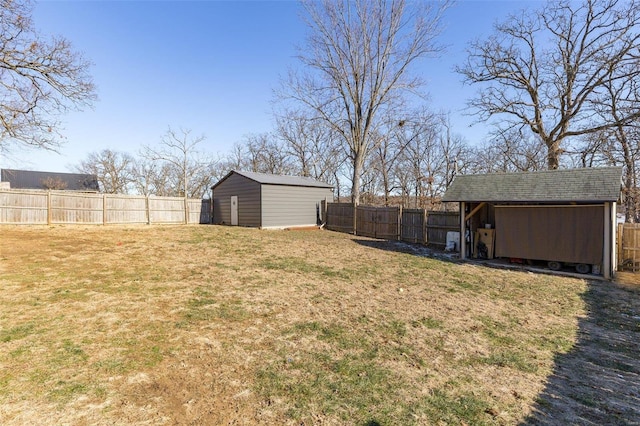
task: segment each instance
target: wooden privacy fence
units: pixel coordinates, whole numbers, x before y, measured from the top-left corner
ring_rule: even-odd
[[[211,222],[211,200],[189,199],[174,197],[162,197],[109,194],[78,193],[66,191],[30,191],[0,190],[0,224],[134,224],[138,223],[149,224],[198,224]]]
[[[325,213],[325,222],[327,229],[340,232],[351,233],[353,232],[353,213],[354,205],[350,203],[327,203],[323,200],[323,210]]]
[[[399,230],[399,219],[400,207],[381,207],[357,206],[357,217],[356,221],[357,227],[357,235],[368,236],[368,237],[386,239],[397,239]]]
[[[427,214],[426,210],[420,209],[403,209],[401,215],[401,226],[400,239],[404,241],[416,243],[427,243],[426,232],[427,220]]]
[[[618,223],[617,242],[617,248],[618,270],[623,271],[640,272],[640,224]]]
[[[444,247],[446,243],[446,235],[448,231],[459,231],[459,212],[431,212],[421,209],[403,209],[399,207],[385,207],[357,206],[356,215],[356,234],[376,238],[407,241],[408,242],[438,245]],[[323,208],[325,215],[325,225],[327,229],[342,232],[353,233],[353,203],[326,203]]]
[[[428,212],[426,230],[426,241],[430,244],[445,246],[447,233],[451,231],[460,232],[460,217],[458,212],[452,212],[434,211],[432,212]]]

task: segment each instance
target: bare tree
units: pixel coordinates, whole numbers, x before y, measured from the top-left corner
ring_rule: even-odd
[[[81,161],[81,163],[73,168],[80,173],[96,175],[100,186],[103,192],[117,194],[115,193],[125,194],[129,193],[135,180],[135,159],[129,154],[106,149],[99,152],[90,153],[86,159]]]
[[[636,79],[640,76],[640,67],[628,65],[636,63],[640,41],[638,30],[640,11],[636,0],[586,0],[582,3],[567,0],[551,1],[535,14],[524,11],[495,26],[495,34],[486,40],[472,42],[467,63],[456,70],[469,82],[483,85],[477,96],[469,102],[470,107],[478,112],[480,121],[499,116],[502,120],[498,125],[502,128],[527,128],[547,146],[547,164],[550,169],[558,169],[565,139],[595,132],[629,122],[640,117],[639,109],[620,116],[617,122],[595,120],[594,105],[605,83]]]
[[[383,131],[383,134],[379,136],[380,142],[376,144],[373,153],[374,160],[373,165],[374,170],[379,173],[381,181],[381,185],[383,193],[383,204],[387,207],[390,203],[390,196],[393,191],[397,189],[398,184],[393,173],[393,171],[403,151],[404,147],[403,141],[398,138],[396,132],[387,131]]]
[[[631,115],[640,109],[640,82],[636,79],[617,80],[612,78],[606,82],[601,98],[595,103],[599,106],[598,111],[604,120],[610,120],[615,124],[612,128],[602,132],[605,140],[609,142],[602,145],[609,148],[604,150],[605,155],[609,154],[610,164],[622,164],[624,168],[624,186],[623,190],[625,210],[625,222],[634,223],[640,220],[640,198],[638,192],[638,185],[637,164],[640,159],[640,126],[634,121],[626,124],[624,117]],[[637,62],[627,66],[631,68],[637,68],[640,64]],[[621,71],[611,69],[611,73],[618,73]],[[630,69],[628,73],[633,73],[634,69]]]
[[[172,177],[174,174],[169,163],[160,162],[143,158],[138,158],[135,164],[134,173],[135,179],[134,186],[137,193],[147,196],[153,195],[160,196],[172,196],[176,195],[175,188]]]
[[[216,162],[213,158],[198,149],[200,144],[205,140],[205,136],[192,136],[190,129],[182,129],[175,131],[169,127],[158,147],[143,146],[141,156],[148,161],[159,162],[163,165],[156,169],[171,173],[167,182],[173,188],[169,191],[165,190],[161,192],[170,192],[174,196],[199,198],[205,195],[212,184],[213,176],[212,171]]]
[[[78,53],[73,50],[71,44],[65,39],[60,37],[44,38],[36,32],[31,18],[33,5],[27,0],[0,0],[0,151],[9,151],[12,145],[24,145],[47,149],[54,149],[59,146],[60,128],[59,116],[73,108],[77,109],[90,105],[95,99],[95,89],[88,72],[90,64]]]
[[[276,138],[273,134],[267,133],[245,135],[244,140],[245,148],[249,170],[253,172],[283,175],[290,174],[292,170],[292,165],[286,149]]]
[[[338,143],[337,133],[320,118],[307,115],[300,111],[287,111],[277,116],[277,135],[284,142],[286,151],[291,160],[294,173],[321,181],[330,182],[335,170],[342,162],[342,152]]]
[[[352,167],[352,201],[357,205],[360,200],[360,180],[367,157],[376,141],[374,136],[380,123],[379,118],[383,111],[409,91],[416,91],[422,84],[419,78],[410,77],[410,68],[417,60],[439,52],[435,39],[439,32],[440,19],[447,5],[428,2],[419,2],[408,4],[403,0],[358,0],[352,1],[326,0],[303,2],[311,32],[304,49],[298,58],[305,67],[306,74],[291,74],[286,84],[282,97],[305,107],[320,117],[339,134],[346,148]]]
[[[226,170],[225,174],[233,170],[241,171],[244,170],[248,170],[248,157],[247,146],[243,143],[238,142],[234,143],[230,152],[226,156],[222,163],[222,168]]]
[[[537,171],[547,168],[546,146],[539,138],[525,133],[520,129],[512,128],[510,129],[501,129],[495,132],[492,139],[473,150],[471,165],[472,171],[478,173],[514,172]]]
[[[431,198],[432,202],[436,196],[442,196],[453,180],[460,169],[466,169],[471,153],[471,151],[464,138],[455,132],[451,121],[450,112],[440,116],[441,123],[440,130],[439,143],[436,149],[441,153],[440,166],[436,168],[436,172],[433,174],[434,180],[434,184],[432,188]]]
[[[403,175],[406,180],[404,184],[407,198],[413,193],[413,207],[418,208],[424,207],[423,198],[425,194],[425,185],[430,186],[428,193],[431,193],[435,172],[441,165],[439,159],[441,155],[438,149],[439,128],[434,116],[423,115],[421,119],[403,123],[401,134],[406,146],[402,153],[400,167],[408,171]]]

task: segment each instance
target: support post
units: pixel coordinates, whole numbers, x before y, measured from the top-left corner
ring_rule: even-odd
[[[604,279],[610,279],[611,277],[612,266],[611,263],[612,260],[611,249],[612,248],[611,241],[612,236],[616,233],[612,231],[611,216],[611,203],[605,201],[604,206],[604,236],[603,259],[603,266],[602,271]]]
[[[459,206],[460,216],[460,259],[462,260],[466,259],[466,251],[467,251],[465,235],[466,229],[466,219],[465,214],[466,202],[460,202],[460,208]]]
[[[617,239],[617,202],[612,202],[610,210],[611,223],[610,227],[611,231],[611,278],[614,278],[617,271],[617,267],[618,263],[617,258],[617,252],[615,248]]]

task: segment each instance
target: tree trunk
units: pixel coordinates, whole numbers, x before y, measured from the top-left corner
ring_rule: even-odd
[[[363,163],[363,158],[361,154],[357,154],[354,160],[354,164],[352,182],[352,192],[353,214],[353,232],[355,236],[357,233],[357,207],[360,202],[360,177],[362,173]]]
[[[383,166],[382,169],[382,174],[384,190],[384,203],[385,207],[389,207],[389,198],[390,194],[389,183],[389,175],[387,170],[385,166]]]
[[[559,167],[559,163],[561,151],[560,148],[560,141],[545,141],[548,148],[547,158],[548,166],[548,170],[557,170]]]
[[[634,178],[635,174],[635,166],[633,161],[629,159],[626,159],[627,172],[625,178],[625,223],[636,223],[636,213],[637,215],[636,207],[637,203],[636,202],[637,192],[635,186]]]

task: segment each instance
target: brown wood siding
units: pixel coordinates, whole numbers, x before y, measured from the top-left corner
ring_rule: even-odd
[[[329,188],[303,187],[296,186],[276,185],[262,184],[262,222],[261,226],[267,228],[271,227],[280,228],[299,226],[312,226],[317,224],[317,214],[323,200],[327,199],[331,202],[333,199],[333,191]]]
[[[261,195],[260,184],[247,178],[234,173],[214,188],[213,192],[214,206],[214,219],[213,223],[220,224],[231,224],[231,206],[230,204],[231,196],[238,196],[238,226],[261,227]]]
[[[496,230],[495,253],[496,257],[502,257],[591,264],[601,264],[603,260],[604,226],[604,207],[600,205],[589,206],[495,206]]]

